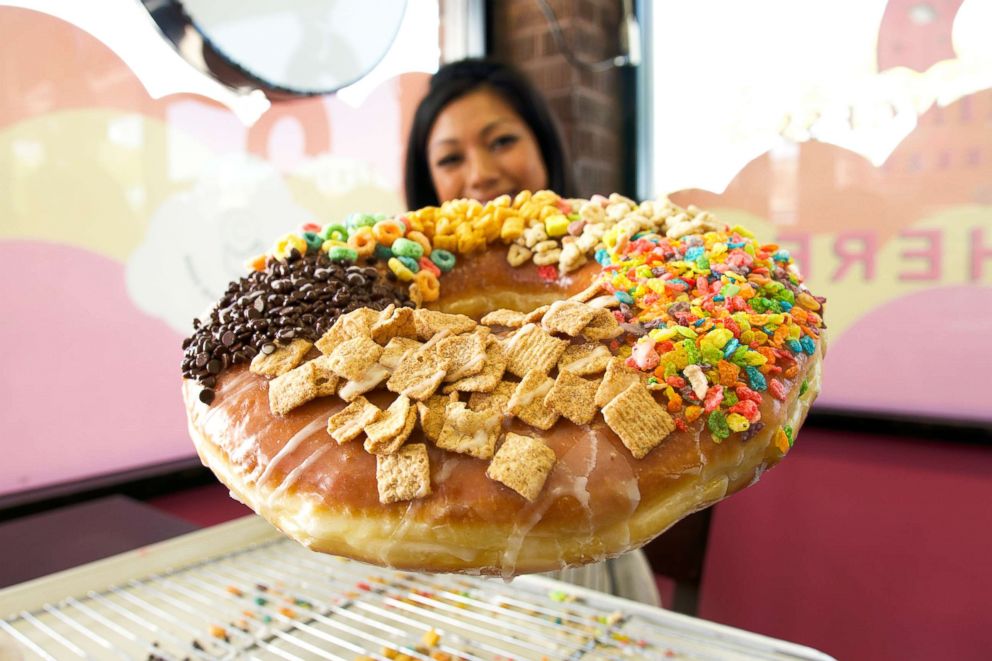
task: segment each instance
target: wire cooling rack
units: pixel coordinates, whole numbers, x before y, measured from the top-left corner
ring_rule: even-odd
[[[831,659],[815,650],[630,602],[541,577],[522,577],[513,581],[456,575],[425,575],[384,569],[308,551],[253,518],[199,533],[0,592],[0,635],[8,638],[0,653],[13,649],[25,659],[259,659],[406,660],[607,659]],[[179,563],[165,567],[170,557]]]

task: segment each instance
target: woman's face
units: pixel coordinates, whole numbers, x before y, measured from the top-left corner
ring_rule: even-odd
[[[471,198],[484,202],[504,194],[514,195],[524,189],[535,191],[548,187],[548,175],[535,136],[523,119],[495,92],[483,89],[465,95],[448,104],[439,114],[428,136],[427,155],[431,177],[440,202],[461,198]]]

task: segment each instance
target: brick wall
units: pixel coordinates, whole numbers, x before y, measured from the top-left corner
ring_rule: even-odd
[[[625,122],[632,121],[632,110],[624,102],[625,72],[612,68],[604,72],[593,72],[570,65],[555,44],[550,27],[536,0],[496,0],[490,3],[490,35],[489,50],[492,55],[521,69],[546,97],[561,128],[567,151],[572,161],[579,194],[586,197],[595,193],[625,192],[631,173],[631,159],[625,152],[624,141]],[[565,41],[580,60],[596,63],[619,53],[619,27],[622,16],[621,0],[549,0],[557,15]]]

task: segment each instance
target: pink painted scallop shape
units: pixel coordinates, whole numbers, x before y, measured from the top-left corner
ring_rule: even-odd
[[[4,311],[0,331],[0,346],[4,346],[4,367],[0,372],[0,409],[4,423],[4,461],[0,463],[0,494],[101,474],[193,455],[193,449],[186,432],[184,411],[180,396],[181,338],[163,323],[140,312],[126,294],[123,264],[73,247],[33,241],[0,241],[0,279]]]

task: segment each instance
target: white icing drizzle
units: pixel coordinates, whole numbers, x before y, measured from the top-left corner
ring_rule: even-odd
[[[465,448],[467,450],[480,450],[486,446],[489,436],[487,430],[483,428],[475,430],[472,436],[472,443]]]
[[[579,358],[568,363],[563,366],[563,369],[570,371],[574,371],[578,372],[586,370],[591,365],[595,362],[601,359],[601,356],[592,351],[589,355]]]
[[[508,403],[507,410],[515,410],[529,406],[535,399],[543,399],[554,385],[553,381],[548,381],[540,386],[528,392],[525,392],[519,395],[515,393]]]
[[[514,523],[514,528],[508,539],[500,561],[501,576],[506,580],[511,579],[515,574],[516,561],[523,543],[532,528],[542,519],[544,514],[554,500],[550,494],[538,500],[536,505],[526,507],[521,512],[521,519],[525,515],[530,515],[522,521],[518,518]]]
[[[409,502],[405,511],[398,524],[391,532],[388,540],[380,544],[379,561],[385,566],[392,566],[389,561],[392,549],[398,543],[402,545],[403,555],[408,555],[415,550],[423,553],[427,556],[453,556],[464,562],[471,562],[476,556],[478,551],[470,547],[458,546],[451,544],[433,544],[429,542],[413,542],[409,539],[422,539],[430,536],[417,531],[409,532],[409,528],[422,528],[429,527],[433,524],[418,521],[414,511],[419,504],[415,500]]]
[[[592,431],[588,429],[589,443],[577,442],[568,453],[558,461],[549,482],[553,481],[549,491],[534,503],[524,508],[515,522],[513,531],[507,540],[506,546],[501,558],[501,573],[504,579],[512,578],[516,572],[516,562],[524,542],[531,531],[541,520],[548,509],[560,496],[572,495],[585,508],[588,519],[592,518],[589,498],[588,481],[597,464],[598,452],[598,440],[593,436]],[[573,453],[580,452],[588,447],[589,454],[585,459],[584,473],[580,475],[574,474],[568,460]]]
[[[362,420],[357,417],[352,419],[351,419],[345,424],[337,428],[336,433],[340,438],[350,438],[355,436],[362,431]]]
[[[273,470],[277,464],[296,449],[308,438],[315,432],[326,427],[326,417],[322,415],[316,418],[297,432],[294,436],[290,438],[276,454],[270,459],[259,477],[255,482],[259,484],[264,484],[269,478]]]
[[[445,380],[451,382],[476,374],[484,368],[487,355],[484,350],[481,353],[477,352],[473,354],[471,358],[463,364],[449,369],[446,373]]]
[[[365,371],[360,379],[346,382],[341,388],[338,395],[347,402],[359,395],[371,390],[387,377],[391,374],[388,369],[382,365],[375,363]]]
[[[286,476],[278,487],[271,492],[268,499],[270,507],[291,486],[296,483],[306,470],[319,460],[330,447],[329,445],[324,445],[312,453]]]
[[[379,547],[379,563],[385,566],[391,566],[389,559],[392,549],[395,545],[398,536],[401,540],[406,536],[402,533],[411,525],[413,519],[411,512],[414,506],[414,501],[407,501],[404,514],[400,518],[399,524],[394,527],[390,533],[388,540],[382,542]]]
[[[245,391],[257,385],[256,376],[247,370],[244,370],[231,379],[225,386],[223,393],[225,400],[229,398],[231,401],[240,400]],[[209,407],[203,418],[203,425],[206,426],[225,407],[216,405]]]
[[[243,435],[240,443],[229,451],[229,456],[232,463],[239,464],[243,464],[248,456],[254,453],[257,459],[258,449],[257,439],[253,436],[245,434]]]
[[[604,295],[593,298],[586,303],[589,306],[597,308],[607,308],[616,307],[617,299],[611,295]]]
[[[445,457],[444,461],[438,462],[440,467],[432,478],[432,482],[436,485],[443,484],[455,471],[458,464],[462,463],[462,459],[453,453],[452,455]]]

